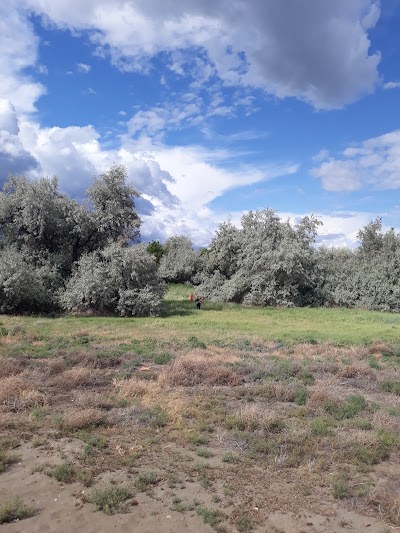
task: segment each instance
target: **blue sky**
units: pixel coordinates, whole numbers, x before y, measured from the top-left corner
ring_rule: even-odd
[[[398,112],[400,101],[400,0],[247,0],[189,0],[185,2],[154,0],[3,0],[0,7],[0,47],[3,60],[0,64],[0,183],[11,173],[37,177],[58,175],[61,189],[79,199],[94,177],[116,163],[127,166],[129,178],[143,196],[137,203],[143,220],[142,240],[164,239],[177,234],[187,234],[196,245],[208,245],[219,223],[227,219],[238,224],[244,211],[269,207],[292,220],[313,213],[323,221],[319,240],[335,246],[356,246],[358,229],[380,215],[386,227],[400,228],[400,129]]]

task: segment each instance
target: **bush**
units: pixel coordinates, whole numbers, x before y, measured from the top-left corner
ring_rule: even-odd
[[[137,245],[130,247],[124,247],[114,244],[102,250],[83,256],[78,263],[73,274],[60,298],[62,306],[69,311],[84,311],[107,312],[124,316],[155,316],[160,312],[161,300],[165,292],[165,286],[157,272],[157,267],[153,258],[147,253],[144,245]]]
[[[35,265],[31,258],[11,246],[0,251],[0,313],[47,312],[57,309],[57,304],[56,291],[62,282],[56,268],[45,262]]]

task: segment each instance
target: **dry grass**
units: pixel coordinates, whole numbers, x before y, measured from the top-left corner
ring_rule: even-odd
[[[184,357],[180,357],[168,366],[163,375],[163,382],[171,386],[179,386],[190,387],[202,385],[205,386],[235,386],[239,384],[239,378],[232,370],[224,366],[204,360]]]
[[[60,358],[55,358],[57,359],[52,359],[47,362],[47,370],[48,374],[52,376],[60,374],[65,371],[66,367],[66,365],[64,359]]]
[[[91,408],[110,409],[113,407],[113,403],[103,394],[88,390],[74,390],[72,393],[72,400],[75,405],[79,407]]]
[[[370,368],[359,363],[348,365],[342,365],[339,370],[338,375],[344,378],[349,378],[366,377],[377,380],[376,379],[374,371]]]
[[[78,429],[82,429],[91,426],[95,426],[103,424],[105,421],[105,416],[103,412],[98,409],[92,408],[88,408],[83,410],[68,412],[64,419],[65,424],[70,428]]]
[[[85,367],[75,367],[70,369],[63,371],[57,375],[53,378],[52,383],[54,386],[59,387],[63,389],[69,389],[81,386],[89,386],[94,384],[96,380],[96,376],[93,374],[93,370]]]
[[[155,387],[155,382],[142,381],[134,377],[133,378],[121,380],[114,380],[113,385],[118,389],[118,393],[120,397],[127,399],[141,398],[148,394],[152,392]]]
[[[17,411],[34,407],[43,406],[47,405],[47,399],[45,395],[34,388],[30,382],[18,376],[11,376],[0,380],[0,404],[3,404],[8,410]]]
[[[21,361],[17,359],[11,358],[0,359],[0,379],[19,374],[23,371],[23,365]]]

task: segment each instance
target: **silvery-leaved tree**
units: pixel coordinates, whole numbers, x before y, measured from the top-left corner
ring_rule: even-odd
[[[122,247],[130,244],[139,238],[140,219],[136,211],[134,198],[139,195],[129,183],[126,168],[115,165],[95,179],[88,189],[85,202],[79,203],[59,191],[57,178],[43,178],[39,180],[31,180],[25,177],[9,177],[0,194],[0,309],[19,312],[46,311],[59,308],[58,296],[68,282],[75,264],[84,256],[103,249],[116,242]],[[10,287],[16,287],[15,279],[20,276],[21,291],[28,285],[23,280],[23,272],[17,273],[17,255],[20,259],[21,269],[25,268],[27,276],[32,274],[32,288],[41,284],[41,291],[27,291],[27,298],[15,299],[15,310],[9,296],[12,292]],[[40,296],[44,290],[47,294],[46,298]],[[32,293],[38,296],[33,298]]]
[[[295,226],[281,220],[275,211],[269,209],[247,213],[242,217],[240,230],[229,224],[222,224],[211,244],[202,276],[201,290],[208,298],[236,302],[263,305],[310,305],[316,301],[318,284],[315,275],[315,250],[313,246],[319,221],[312,217],[305,217]]]
[[[64,308],[69,311],[91,311],[116,314],[123,316],[153,316],[159,313],[162,299],[165,291],[165,284],[159,276],[155,259],[148,253],[144,244],[138,244],[130,247],[122,246],[118,243],[114,243],[103,249],[83,255],[76,265],[73,273],[61,295],[61,302]]]
[[[198,252],[193,249],[193,245],[190,239],[185,236],[176,236],[171,238],[166,241],[163,247],[164,252],[160,260],[159,269],[160,276],[167,282],[180,283],[189,282],[193,281],[193,278],[199,270],[203,260],[203,256]]]

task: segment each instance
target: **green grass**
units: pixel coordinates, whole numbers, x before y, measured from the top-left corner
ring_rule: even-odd
[[[0,524],[8,523],[28,518],[32,516],[37,512],[36,508],[25,505],[19,498],[16,498],[0,506]]]
[[[339,308],[275,308],[245,307],[235,304],[216,304],[205,300],[200,313],[195,310],[193,303],[189,301],[190,287],[178,285],[171,288],[165,299],[162,317],[155,318],[72,317],[50,318],[1,316],[1,321],[8,330],[17,328],[24,332],[21,339],[12,345],[7,345],[7,355],[22,353],[28,349],[34,357],[51,357],[61,349],[84,349],[82,339],[98,342],[105,339],[109,341],[123,339],[128,343],[148,339],[150,345],[130,347],[151,352],[154,348],[153,342],[163,340],[186,341],[191,338],[196,338],[198,343],[221,341],[228,345],[237,345],[241,339],[248,343],[248,339],[266,341],[274,340],[289,344],[300,342],[330,342],[348,345],[364,345],[377,341],[398,344],[398,332],[400,325],[400,315],[381,312]],[[30,340],[34,338],[41,341],[41,345],[33,346]]]

